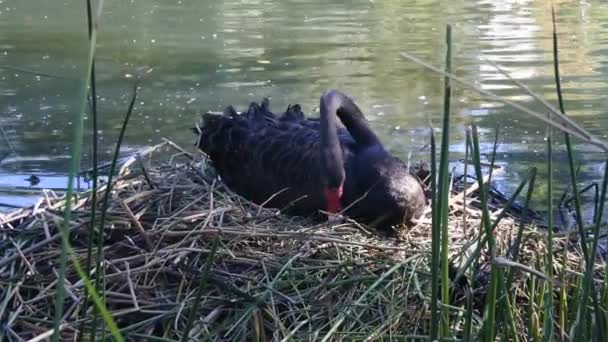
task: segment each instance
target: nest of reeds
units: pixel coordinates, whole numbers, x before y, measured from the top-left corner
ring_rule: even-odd
[[[262,208],[234,194],[217,180],[203,155],[188,153],[168,140],[125,161],[111,188],[100,255],[95,247],[88,254],[90,241],[96,246],[98,233],[91,235],[91,193],[80,194],[75,200],[69,228],[69,240],[80,263],[88,268],[93,283],[98,277],[104,302],[123,335],[131,340],[159,337],[169,340],[183,339],[186,332],[191,340],[316,340],[400,338],[427,335],[430,322],[430,274],[431,228],[430,209],[415,227],[405,227],[394,236],[378,233],[351,221],[329,223],[285,216],[275,210]],[[60,226],[63,221],[64,198],[46,191],[43,199],[33,207],[1,216],[0,265],[0,333],[13,341],[45,337],[52,335],[57,275],[61,249]],[[479,257],[474,257],[481,233],[476,183],[454,181],[450,203],[450,249],[454,307],[473,307],[472,334],[479,330],[489,267],[487,249],[481,247]],[[510,271],[512,291],[522,317],[531,303],[528,288],[536,285],[532,280],[543,270],[546,238],[533,219],[523,219],[520,210],[501,211],[499,198],[494,200],[493,217],[504,216],[495,229],[498,254],[529,268],[500,264]],[[90,333],[95,309],[78,274],[69,266],[65,279],[65,296],[61,337],[66,340]],[[554,272],[567,277],[583,270],[584,264],[579,248],[565,236],[554,239]],[[103,184],[97,192],[97,221],[107,184]],[[459,278],[457,272],[473,257],[472,267]],[[525,332],[521,317],[515,317],[516,324]],[[453,330],[462,332],[465,327],[456,325]],[[455,323],[462,313],[454,310]],[[597,279],[604,279],[598,266]]]

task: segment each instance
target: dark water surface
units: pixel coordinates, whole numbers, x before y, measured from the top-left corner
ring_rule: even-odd
[[[346,2],[319,0],[215,0],[211,1],[105,0],[100,29],[97,58],[100,128],[103,162],[108,160],[128,103],[133,72],[143,65],[154,69],[143,82],[123,151],[125,155],[166,137],[189,148],[194,140],[188,129],[204,110],[221,110],[230,103],[243,110],[248,103],[270,95],[272,108],[279,111],[291,103],[301,103],[305,112],[317,115],[319,96],[327,88],[339,88],[354,97],[388,147],[404,158],[426,158],[428,150],[420,151],[428,142],[428,123],[440,128],[443,78],[399,57],[399,51],[407,51],[438,66],[443,66],[445,24],[453,24],[455,73],[486,89],[535,109],[541,108],[486,61],[493,60],[546,99],[555,102],[552,62],[550,1],[416,1],[360,0]],[[84,77],[87,48],[85,0],[0,0],[0,124],[4,132],[0,152],[0,187],[27,186],[26,176],[37,173],[42,181],[34,187],[65,187],[73,122]],[[581,125],[602,139],[608,135],[608,82],[608,3],[596,1],[556,1],[566,111]],[[458,86],[453,93],[452,159],[462,158],[465,124],[474,121],[480,125],[485,151],[490,152],[496,126],[500,128],[498,163],[506,166],[506,172],[495,178],[497,187],[509,194],[528,168],[536,166],[545,173],[545,124]],[[580,179],[586,184],[601,179],[604,155],[580,143],[576,153],[581,165]],[[557,178],[561,186],[568,181],[562,135],[556,138]],[[29,201],[3,192],[0,202],[18,204]],[[90,166],[90,142],[86,140],[83,169]],[[86,120],[87,138],[91,133],[91,120]],[[536,198],[542,198],[543,189],[538,189]]]

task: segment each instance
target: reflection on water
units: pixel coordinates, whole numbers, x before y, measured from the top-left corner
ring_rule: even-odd
[[[347,3],[316,0],[255,0],[106,1],[102,17],[97,63],[102,155],[107,160],[127,106],[131,82],[126,76],[142,65],[154,68],[142,85],[123,153],[157,142],[164,136],[187,146],[194,141],[187,128],[206,110],[219,110],[231,103],[242,109],[251,101],[270,95],[273,109],[280,110],[298,101],[306,111],[316,116],[319,96],[326,88],[337,87],[354,96],[390,149],[405,158],[412,152],[414,158],[425,157],[429,122],[438,127],[441,110],[442,79],[399,57],[398,51],[405,50],[441,67],[444,53],[444,26],[450,22],[454,28],[454,72],[490,90],[535,109],[540,108],[487,61],[496,62],[547,100],[555,101],[551,59],[551,17],[549,1],[385,1],[359,0]],[[35,173],[62,175],[67,171],[73,112],[77,109],[79,88],[82,84],[87,45],[85,9],[83,1],[0,0],[0,67],[0,123],[11,145],[0,150],[0,156],[9,154],[0,164],[0,172],[20,176]],[[606,138],[608,123],[606,87],[608,35],[606,29],[608,13],[607,4],[563,1],[557,4],[562,69],[567,110],[579,124],[598,136]],[[454,158],[462,158],[464,125],[474,119],[480,125],[485,151],[490,152],[495,128],[500,127],[499,163],[508,166],[504,174],[496,178],[498,187],[508,192],[528,167],[537,166],[543,174],[545,125],[468,90],[455,87],[452,135]],[[588,181],[597,180],[603,169],[600,154],[588,152],[588,147],[580,146],[581,177]],[[557,139],[558,179],[567,179],[561,138]],[[86,143],[82,168],[89,165],[90,144]],[[13,177],[0,178],[0,185],[14,184]],[[33,75],[20,69],[37,71]],[[87,119],[87,135],[91,134]]]

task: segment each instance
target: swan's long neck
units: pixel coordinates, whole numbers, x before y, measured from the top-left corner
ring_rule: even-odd
[[[340,199],[342,195],[342,189],[345,177],[343,154],[337,132],[336,120],[338,110],[341,105],[339,98],[325,95],[321,97],[320,104],[320,125],[321,147],[321,162],[324,191],[326,202],[326,211],[335,213],[340,211]]]
[[[354,102],[353,100],[343,93],[336,90],[327,92],[325,96],[332,99],[332,102],[339,104],[337,107],[337,114],[341,121],[355,140],[359,146],[366,147],[370,147],[376,145],[382,147],[382,145],[379,139],[371,129],[367,121],[358,106]]]
[[[337,131],[336,121],[338,116],[356,142],[359,147],[366,148],[374,147],[383,152],[386,153],[379,139],[369,126],[367,121],[358,106],[348,96],[341,92],[336,90],[330,90],[322,95],[320,103],[321,119],[321,148],[326,202],[328,211],[335,212],[339,206],[342,193],[342,186],[345,178],[343,157]]]

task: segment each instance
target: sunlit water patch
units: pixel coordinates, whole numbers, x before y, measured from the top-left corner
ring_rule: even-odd
[[[101,162],[108,162],[129,101],[135,68],[146,67],[152,70],[142,83],[122,154],[126,155],[166,137],[188,147],[194,141],[189,129],[203,111],[220,110],[231,104],[242,110],[251,102],[270,96],[273,110],[279,111],[294,103],[300,103],[307,114],[318,115],[319,95],[328,88],[339,88],[355,98],[389,149],[404,159],[428,157],[428,124],[439,127],[442,107],[442,78],[400,58],[399,52],[405,50],[438,66],[443,65],[445,23],[454,25],[454,73],[486,89],[536,110],[543,108],[488,62],[498,63],[512,76],[555,105],[555,86],[553,81],[550,1],[419,1],[415,2],[359,0],[347,3],[317,0],[179,1],[106,1],[100,25],[97,62],[100,147]],[[0,171],[13,177],[1,178],[4,186],[21,186],[23,175],[42,174],[40,185],[52,187],[65,184],[75,111],[82,100],[76,97],[82,87],[87,50],[85,6],[82,1],[45,2],[29,0],[3,0],[0,9],[0,107],[4,143],[0,149]],[[608,5],[603,3],[563,2],[557,5],[561,65],[566,110],[578,123],[601,138],[607,138],[608,114],[607,78],[608,74]],[[495,176],[495,186],[508,194],[530,167],[539,167],[539,188],[543,186],[546,125],[462,87],[453,88],[452,160],[464,159],[465,125],[475,121],[480,127],[482,147],[486,160],[492,148],[495,129],[499,129],[498,162],[506,171]],[[585,184],[601,180],[603,155],[578,144],[577,156],[582,165],[580,177]],[[561,134],[556,137],[557,180],[561,192],[568,179]],[[91,120],[87,113],[82,169],[91,167]],[[540,190],[536,200],[542,202]]]

